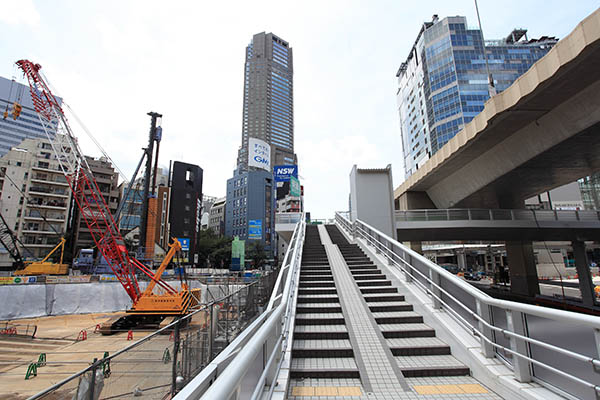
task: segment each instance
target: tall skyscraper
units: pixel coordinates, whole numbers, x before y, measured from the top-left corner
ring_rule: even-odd
[[[0,156],[7,154],[12,147],[17,147],[27,138],[35,139],[38,138],[47,138],[33,105],[28,87],[0,76]],[[18,118],[13,119],[11,112],[16,101],[22,106],[22,110]],[[57,98],[60,105],[63,99]],[[4,114],[7,110],[8,114],[4,119]]]
[[[273,34],[264,32],[255,35],[246,49],[246,56],[244,78],[243,122],[242,131],[242,143],[238,152],[237,165],[244,169],[248,169],[248,150],[250,138],[256,138],[264,141],[271,146],[271,166],[282,164],[296,164],[296,157],[294,153],[293,87],[293,61],[292,50],[287,42]]]
[[[557,38],[544,36],[538,39],[528,39],[526,29],[515,29],[504,39],[484,42],[480,29],[468,28],[466,18],[461,16],[449,17],[439,20],[435,14],[432,21],[423,24],[406,61],[402,63],[396,75],[398,80],[397,102],[401,125],[405,171],[407,177],[411,175],[480,112],[489,96],[484,47],[487,55],[489,68],[498,93],[506,89],[557,43]]]

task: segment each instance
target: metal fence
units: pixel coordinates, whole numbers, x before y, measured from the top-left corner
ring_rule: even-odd
[[[192,313],[148,335],[122,350],[112,354],[105,353],[103,357],[92,361],[88,367],[33,396],[29,399],[117,399],[138,396],[148,399],[162,399],[169,395],[173,395],[191,380],[243,331],[263,311],[271,293],[277,273],[269,273],[248,284],[232,286],[212,293],[213,300]],[[46,366],[33,364],[35,369]]]
[[[195,398],[210,399],[270,399],[276,391],[281,399],[287,388],[285,384],[277,385],[277,382],[287,382],[289,378],[289,369],[294,321],[295,300],[297,291],[306,223],[303,215],[297,223],[291,240],[282,264],[269,301],[264,312],[185,387],[176,395],[175,400]]]
[[[600,221],[600,212],[593,210],[535,210],[513,209],[428,209],[426,210],[418,210],[396,211],[395,217],[397,221],[417,222],[420,221],[460,221],[464,220],[475,221],[564,221]]]
[[[484,293],[383,233],[359,220],[352,222],[340,214],[336,214],[336,223],[349,234],[359,239],[388,261],[390,268],[395,268],[403,274],[407,283],[416,285],[431,297],[434,308],[444,310],[469,332],[480,341],[482,354],[488,358],[496,357],[506,363],[514,372],[515,378],[520,382],[529,382],[533,380],[568,398],[592,399],[600,397],[600,317],[496,299]]]

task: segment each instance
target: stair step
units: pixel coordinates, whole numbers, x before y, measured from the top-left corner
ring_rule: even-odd
[[[422,367],[404,368],[400,368],[402,373],[405,378],[425,377],[460,376],[466,376],[470,375],[470,369],[465,366],[460,367]]]
[[[375,294],[374,295],[364,296],[364,298],[367,303],[380,302],[388,302],[401,301],[405,301],[405,299],[404,295],[380,294],[382,295]]]
[[[398,289],[394,287],[371,287],[369,288],[361,288],[360,291],[363,294],[367,294],[386,293],[397,293]]]
[[[332,316],[337,314],[333,313],[331,317],[325,316],[326,313],[322,313],[323,317],[304,317],[311,314],[306,314],[296,314],[295,324],[298,325],[344,325],[345,321],[343,316],[336,317]]]
[[[300,281],[333,281],[333,276],[331,275],[300,275]]]
[[[364,269],[375,269],[379,268],[377,266],[373,264],[369,265],[370,264],[366,264],[364,265],[355,265],[349,266],[347,267],[351,270],[349,271]]]
[[[406,348],[390,348],[394,356],[417,356],[440,355],[450,355],[451,351],[450,347],[446,345],[441,346],[429,346]]]
[[[358,281],[361,280],[382,280],[386,279],[386,275],[380,274],[382,275],[376,274],[378,275],[372,274],[374,275],[354,275],[354,279]]]
[[[402,311],[413,311],[414,307],[410,304],[405,302],[376,302],[378,303],[373,303],[369,305],[370,312],[381,312]]]
[[[328,303],[340,301],[337,295],[298,295],[297,299],[297,303]]]
[[[363,270],[365,269],[360,269],[358,270],[350,270],[350,271],[353,276],[360,275],[378,275],[376,274],[382,275],[381,270],[377,269],[369,269]]]
[[[331,270],[330,266],[302,266],[301,271],[310,271],[325,270],[329,271]]]
[[[311,358],[349,357],[353,357],[354,355],[349,339],[342,339],[306,340],[298,339],[293,342],[292,357]]]
[[[385,339],[400,338],[414,338],[431,337],[435,337],[435,330],[423,323],[416,323],[400,324],[397,323],[393,324],[379,324],[379,327]]]
[[[341,313],[342,311],[340,304],[334,305],[328,305],[331,303],[316,303],[319,304],[327,304],[318,308],[313,306],[309,307],[297,306],[296,311],[297,314],[314,313]],[[309,303],[308,304],[314,305],[316,304]]]
[[[295,325],[294,330],[294,340],[301,340],[336,339],[348,339],[349,335],[345,325]]]
[[[360,287],[382,286],[391,286],[391,281],[387,280],[380,280],[378,281],[365,281],[357,282],[357,285]]]
[[[332,281],[300,281],[299,284],[299,288],[307,288],[326,287],[335,287],[335,283]]]
[[[332,358],[292,358],[290,370],[290,378],[360,378],[359,372],[353,357],[334,357]]]
[[[308,271],[301,269],[300,274],[301,277],[306,276],[319,276],[326,275],[331,276],[332,274],[331,270],[308,270]]]
[[[419,323],[423,323],[423,317],[420,315],[411,311],[406,312],[375,312],[372,314],[375,320],[379,324],[402,324]]]
[[[337,291],[335,287],[331,288],[315,288],[311,289],[305,288],[299,288],[298,294],[301,295],[305,295],[326,294],[337,294]]]

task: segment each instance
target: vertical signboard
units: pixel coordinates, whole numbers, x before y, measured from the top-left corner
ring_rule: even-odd
[[[244,269],[245,259],[245,241],[239,240],[240,239],[236,236],[232,242],[231,246],[232,250],[231,271],[239,271]]]
[[[248,166],[260,168],[271,172],[271,165],[270,161],[271,151],[270,145],[264,141],[256,138],[249,138],[248,159]]]
[[[293,197],[300,197],[301,195],[301,188],[300,183],[298,179],[292,176],[290,178],[290,195]]]
[[[259,220],[249,220],[248,227],[248,239],[254,239],[258,240],[262,239],[262,220],[258,219]]]

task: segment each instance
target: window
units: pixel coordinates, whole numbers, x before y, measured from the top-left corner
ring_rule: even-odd
[[[185,205],[184,209],[186,210],[184,211],[190,211],[190,206],[189,205]]]

